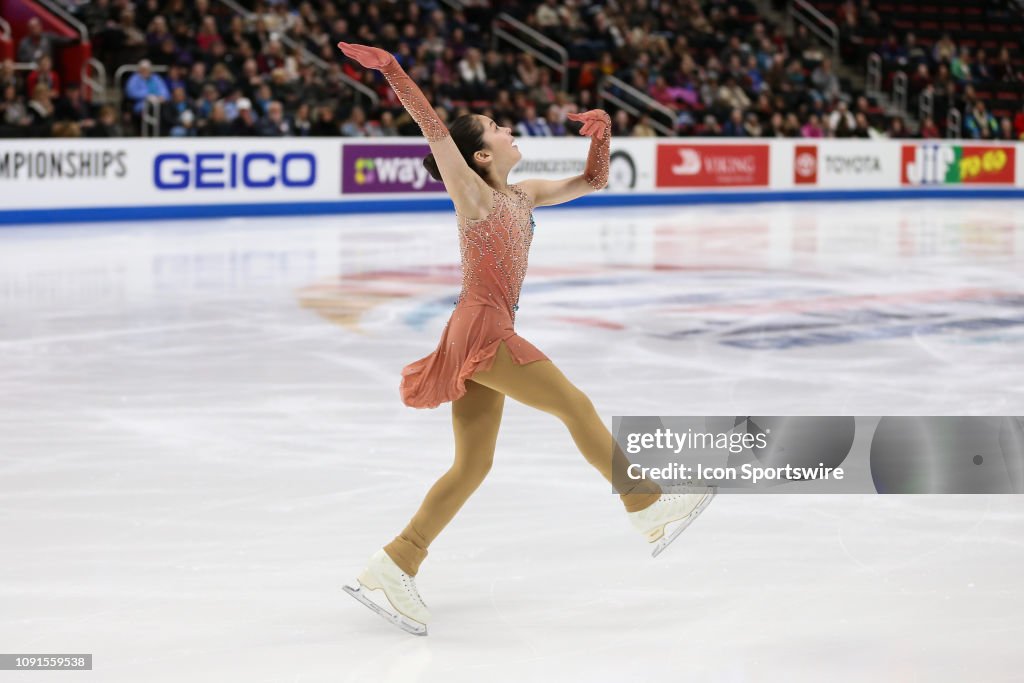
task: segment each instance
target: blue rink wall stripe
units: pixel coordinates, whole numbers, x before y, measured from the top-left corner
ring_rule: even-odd
[[[85,222],[264,216],[296,216],[300,215],[431,211],[452,210],[452,202],[447,198],[411,199],[379,199],[368,200],[260,203],[168,205],[162,206],[66,208],[58,209],[24,209],[0,210],[0,225]],[[587,196],[553,208],[577,208],[591,206],[649,206],[811,201],[852,201],[918,199],[1024,199],[1024,188],[953,189],[949,188],[908,188],[908,189],[727,192],[701,193],[659,193]]]

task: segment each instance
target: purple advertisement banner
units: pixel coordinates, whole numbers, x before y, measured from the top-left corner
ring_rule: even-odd
[[[430,177],[422,162],[430,152],[428,144],[383,145],[379,144],[353,144],[347,143],[343,145],[341,190],[343,194],[430,192],[444,192],[444,185]]]

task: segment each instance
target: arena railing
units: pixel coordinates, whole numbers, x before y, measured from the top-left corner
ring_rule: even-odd
[[[497,49],[499,40],[503,40],[532,55],[539,61],[558,72],[561,77],[561,90],[568,92],[569,62],[568,52],[565,48],[507,13],[500,13],[492,23],[492,48]],[[532,39],[535,43],[549,49],[557,55],[557,59],[546,54],[538,47],[527,42],[526,38]],[[518,36],[504,29],[501,24],[506,24],[517,31]]]
[[[907,114],[907,107],[908,85],[909,80],[907,73],[903,71],[898,71],[893,78],[893,86],[892,95],[893,103],[900,113]]]
[[[289,36],[283,33],[277,33],[276,36],[282,44],[299,53],[303,59],[312,64],[325,73],[330,69],[328,63],[311,52]],[[356,92],[369,100],[371,108],[377,108],[380,100],[376,92],[344,73],[339,73],[338,78]],[[217,0],[222,4],[238,14],[251,24],[256,18],[255,14],[233,0]]]
[[[867,69],[865,85],[865,93],[870,97],[878,97],[881,93],[881,86],[883,66],[883,62],[881,57],[877,52],[873,52],[868,56],[867,63]]]
[[[962,114],[957,108],[951,107],[947,115],[946,136],[948,138],[954,138],[958,139],[962,137]]]
[[[840,43],[838,26],[830,20],[819,10],[805,0],[790,0],[787,13],[791,23],[799,23],[805,26],[824,43],[831,48],[834,63],[839,64],[839,51]]]
[[[602,80],[598,89],[597,95],[599,99],[606,100],[625,110],[637,118],[643,113],[660,114],[666,117],[669,122],[668,126],[652,117],[650,121],[650,126],[667,137],[675,134],[676,115],[674,111],[636,88],[616,77],[607,74]],[[630,104],[620,94],[634,98],[635,104]],[[614,90],[621,91],[617,94]]]
[[[926,118],[933,118],[934,114],[934,92],[932,88],[926,87],[921,93],[918,99],[918,115],[921,122]]]

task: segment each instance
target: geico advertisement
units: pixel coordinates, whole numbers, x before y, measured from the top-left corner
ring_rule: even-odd
[[[5,208],[51,208],[277,202],[293,200],[314,201],[339,200],[339,163],[342,143],[339,139],[259,139],[225,138],[191,139],[162,138],[153,140],[14,140],[0,148],[0,197]]]

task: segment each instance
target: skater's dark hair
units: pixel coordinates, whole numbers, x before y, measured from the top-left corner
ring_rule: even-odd
[[[486,181],[485,171],[475,164],[473,157],[474,153],[485,148],[484,137],[484,128],[475,114],[465,114],[455,119],[449,128],[449,132],[452,138],[466,162],[478,175]],[[438,181],[442,180],[434,155],[431,153],[422,161],[432,178]]]

